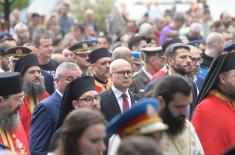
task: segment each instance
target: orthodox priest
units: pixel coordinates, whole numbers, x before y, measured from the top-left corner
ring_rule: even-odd
[[[23,155],[29,155],[29,151],[27,138],[23,127],[19,118],[19,109],[22,103],[21,99],[23,98],[22,87],[22,82],[20,74],[16,72],[2,72],[4,73],[0,73],[0,144],[5,146],[8,149],[15,152],[19,153]]]
[[[220,56],[214,60],[207,76],[201,92],[199,95],[198,102],[193,116],[192,121],[202,145],[206,155],[218,155],[222,154],[228,149],[235,145],[235,131],[234,133],[235,125],[235,120],[234,122],[235,114],[235,62],[235,53],[229,53]]]

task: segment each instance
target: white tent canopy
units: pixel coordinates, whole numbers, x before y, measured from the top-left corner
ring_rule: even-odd
[[[49,15],[52,11],[56,9],[56,5],[63,0],[33,0],[27,9],[27,13],[37,13],[41,15]]]

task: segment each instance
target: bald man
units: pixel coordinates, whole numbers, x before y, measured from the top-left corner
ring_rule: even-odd
[[[132,66],[133,60],[132,62],[131,50],[129,48],[122,46],[120,47],[118,47],[114,49],[112,57],[113,60],[120,59],[124,59],[130,63]]]
[[[122,113],[129,109],[138,99],[140,99],[137,95],[128,90],[132,82],[132,77],[133,73],[132,68],[129,62],[123,59],[115,59],[110,65],[110,74],[112,82],[113,82],[111,87],[107,90],[100,93],[101,99],[101,110],[107,120],[108,121],[109,121],[116,115],[120,113]]]
[[[204,52],[202,52],[201,57],[202,57],[202,61],[200,65],[200,76],[204,79],[206,76],[208,72],[208,70],[214,58],[217,57],[222,54],[224,42],[224,38],[223,37],[220,33],[214,32],[213,32],[209,34],[206,39],[206,48]]]

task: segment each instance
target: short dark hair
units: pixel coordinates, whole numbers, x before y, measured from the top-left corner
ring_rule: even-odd
[[[189,51],[190,51],[190,47],[187,45],[180,43],[174,43],[176,44],[172,44],[166,48],[165,54],[166,60],[170,57],[173,58],[175,58],[176,54],[176,50],[181,49],[185,49]]]
[[[70,7],[69,3],[63,2],[62,5],[68,8],[70,8]]]
[[[41,16],[37,13],[32,13],[31,17],[33,18],[38,17],[39,17]]]
[[[105,35],[98,35],[97,40],[99,38],[103,38],[107,40],[108,43],[111,43],[112,41],[112,40],[109,36],[104,34]]]
[[[36,47],[38,48],[40,45],[40,41],[43,37],[43,39],[48,39],[52,38],[51,34],[48,32],[41,32],[43,33],[38,33],[34,39],[34,41],[33,41]]]
[[[74,23],[76,24],[73,24],[71,29],[75,29],[79,30],[83,33],[85,33],[85,29],[83,25],[78,23]]]
[[[173,20],[178,21],[184,21],[185,19],[185,13],[181,12],[177,12],[173,15],[172,19],[173,17]]]
[[[129,39],[128,44],[128,48],[132,50],[133,46],[137,46],[140,42],[142,40],[147,40],[142,36],[133,36]]]
[[[159,96],[162,96],[167,105],[171,101],[172,101],[176,93],[181,93],[186,96],[188,96],[190,95],[192,91],[192,87],[190,83],[183,78],[182,76],[178,75],[168,75],[164,77],[157,83],[157,84],[154,88],[152,96],[156,98]]]

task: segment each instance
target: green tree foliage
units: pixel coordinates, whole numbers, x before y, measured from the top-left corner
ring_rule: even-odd
[[[15,8],[21,9],[26,8],[29,4],[29,0],[12,0],[15,2],[12,3],[11,10]]]
[[[28,6],[29,4],[29,0],[9,0],[10,5],[11,3],[10,10],[11,11],[15,8],[22,9]],[[3,16],[3,13],[5,0],[0,0],[0,6],[1,16]]]
[[[10,9],[11,8],[12,11],[14,8],[22,9],[28,6],[29,4],[29,0],[9,0],[9,1],[11,5]],[[5,1],[6,0],[0,0],[0,6],[1,12],[3,9],[3,5]]]
[[[114,0],[78,0],[70,0],[71,2],[71,10],[73,14],[77,19],[80,22],[84,20],[84,13],[86,9],[93,9],[95,13],[97,26],[102,30],[105,30],[105,21],[107,17],[110,13],[112,10],[114,2]]]

